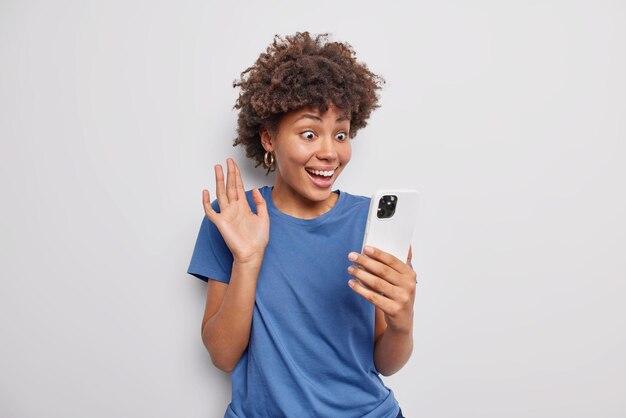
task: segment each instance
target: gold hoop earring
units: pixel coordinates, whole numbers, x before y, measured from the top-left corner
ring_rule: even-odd
[[[264,167],[268,169],[268,170],[272,170],[275,161],[273,153],[270,151],[266,151],[266,153],[264,155]]]

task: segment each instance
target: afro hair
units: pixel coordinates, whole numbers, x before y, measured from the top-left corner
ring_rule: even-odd
[[[385,82],[382,77],[371,72],[365,64],[357,62],[354,50],[348,43],[328,42],[328,34],[321,34],[313,37],[307,32],[298,32],[294,35],[283,37],[275,35],[273,42],[258,58],[254,64],[241,73],[241,79],[233,81],[233,88],[240,87],[240,93],[234,108],[239,110],[238,117],[237,136],[232,146],[243,145],[246,151],[246,156],[256,162],[255,168],[263,163],[264,149],[261,143],[260,134],[262,127],[271,132],[276,132],[283,114],[306,107],[316,108],[322,113],[326,112],[331,104],[340,109],[350,120],[350,137],[354,138],[358,130],[366,126],[371,112],[378,107],[378,91]]]

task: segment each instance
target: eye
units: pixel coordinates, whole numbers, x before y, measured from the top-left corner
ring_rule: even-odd
[[[311,140],[315,138],[315,134],[314,132],[310,130],[308,130],[301,132],[301,136],[308,140]]]
[[[345,141],[347,138],[347,134],[345,132],[341,132],[336,135],[336,138],[341,141]]]

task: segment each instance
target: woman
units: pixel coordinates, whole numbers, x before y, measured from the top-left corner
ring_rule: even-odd
[[[247,156],[276,174],[274,185],[246,191],[236,162],[227,158],[226,180],[221,165],[215,165],[216,200],[211,203],[208,190],[203,190],[204,214],[188,273],[208,282],[207,302],[202,325],[202,338],[216,368],[232,373],[232,399],[224,417],[403,417],[392,390],[385,386],[378,374],[392,375],[408,361],[413,347],[412,333],[415,273],[406,262],[374,248],[360,255],[370,198],[332,189],[332,185],[351,159],[351,141],[378,105],[377,92],[384,81],[356,60],[354,50],[346,43],[327,42],[327,35],[312,37],[306,31],[284,39],[279,36],[234,85],[242,90],[235,106],[239,111],[237,144],[245,146]]]

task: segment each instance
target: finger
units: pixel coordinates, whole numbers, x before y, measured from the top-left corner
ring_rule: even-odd
[[[364,246],[364,253],[369,257],[376,260],[393,269],[401,273],[407,272],[410,268],[402,261],[393,255],[375,247],[369,246]]]
[[[254,188],[252,192],[252,194],[253,200],[256,206],[256,209],[257,215],[264,217],[268,217],[268,213],[267,206],[266,202],[262,196],[260,190],[259,192],[258,188]]]
[[[359,280],[359,282],[363,284],[368,288],[391,299],[395,299],[395,295],[397,294],[397,288],[388,281],[372,274],[363,269],[352,266],[348,266],[348,273]]]
[[[215,167],[216,189],[216,195],[220,209],[222,210],[229,204],[225,191],[223,170],[221,165],[217,164]]]
[[[216,214],[211,204],[210,195],[208,190],[204,189],[203,192],[203,205],[206,216],[207,216],[212,222],[214,218],[213,218]]]
[[[374,305],[380,308],[383,312],[387,314],[391,314],[394,306],[394,302],[390,299],[385,296],[380,294],[365,287],[356,280],[349,280],[348,284],[353,290]]]
[[[237,201],[238,199],[236,186],[234,162],[231,158],[227,158],[227,170],[226,193],[230,204],[231,203]]]
[[[239,200],[246,200],[245,191],[239,169],[237,164],[233,161],[235,170],[235,175],[236,185],[237,195]]]
[[[375,259],[369,257],[365,255],[354,252],[350,252],[348,256],[349,260],[359,265],[370,273],[382,278],[395,285],[399,285],[401,281],[398,277],[400,273],[394,269]]]
[[[412,260],[412,246],[409,247],[409,252],[407,258],[406,264],[410,264]]]

